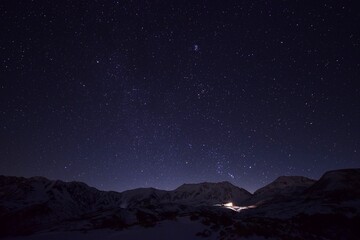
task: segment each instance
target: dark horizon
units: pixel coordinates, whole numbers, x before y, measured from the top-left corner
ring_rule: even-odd
[[[246,186],[248,191],[253,191],[282,175],[295,175],[318,179],[327,169],[360,168],[360,33],[360,14],[355,2],[303,1],[210,1],[187,2],[166,1],[162,2],[74,1],[7,1],[0,1],[1,38],[0,46],[0,174],[26,177],[36,175],[56,179],[81,181],[100,189],[119,191],[148,186],[164,189],[172,189],[185,182],[211,182],[228,181],[237,186]]]

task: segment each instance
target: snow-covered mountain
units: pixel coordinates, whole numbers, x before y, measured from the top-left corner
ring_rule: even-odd
[[[354,198],[360,198],[360,169],[344,169],[331,171],[326,172],[315,184],[306,191],[306,194],[310,197],[325,197],[323,196],[331,197],[339,199]]]
[[[129,208],[142,206],[155,205],[166,202],[169,202],[171,198],[170,197],[170,191],[161,190],[153,188],[136,188],[138,189],[128,190],[121,193],[121,203],[120,207],[125,208]]]
[[[92,211],[99,208],[111,208],[119,204],[121,197],[120,193],[114,192],[108,192],[100,191],[81,182],[75,182],[51,181],[45,178],[41,177],[24,178],[18,177],[10,177],[0,176],[0,200],[1,206],[5,207],[9,210],[17,210],[28,207],[33,205],[37,205],[46,203],[49,209],[64,216],[72,216]]]
[[[314,184],[316,181],[305,177],[299,176],[281,176],[269,184],[255,191],[252,197],[241,203],[246,205],[255,204],[260,204],[264,202],[278,198],[282,198],[296,196],[296,197]]]
[[[256,203],[258,208],[250,209],[245,213],[250,216],[254,216],[271,217],[275,216],[278,218],[289,219],[299,215],[309,215],[322,214],[335,215],[337,214],[348,217],[360,216],[360,169],[345,169],[326,172],[320,179],[306,188],[299,192],[296,191],[291,194],[287,191],[285,195],[276,195],[279,197],[266,198],[262,201],[261,198],[256,198],[256,193],[250,200],[260,200]],[[306,181],[310,183],[312,181]]]
[[[184,184],[173,191],[171,198],[173,202],[184,203],[189,203],[193,205],[205,204],[210,205],[222,203],[233,202],[234,204],[238,204],[243,201],[251,197],[251,193],[242,188],[237,187],[230,183],[225,181],[225,182],[214,183],[210,183],[188,184]]]
[[[314,184],[316,181],[305,177],[299,176],[281,176],[271,183],[261,188],[254,192],[254,195],[263,195],[284,194],[291,194],[296,193],[300,191],[302,191]]]
[[[65,220],[69,219],[80,218],[85,215],[90,215],[97,212],[118,209],[117,211],[122,213],[116,217],[128,214],[123,208],[135,208],[153,206],[169,203],[195,206],[206,205],[210,206],[216,203],[223,203],[223,201],[240,201],[252,196],[247,191],[239,188],[227,182],[215,183],[186,184],[173,191],[167,191],[150,188],[143,188],[125,191],[121,193],[100,191],[81,182],[74,182],[52,181],[42,177],[35,177],[29,178],[0,176],[0,222],[5,221],[0,228],[9,232],[17,232],[19,228],[36,230],[38,226],[41,229],[44,225],[51,226]]]
[[[100,209],[106,209],[116,207],[127,208],[139,206],[155,205],[162,203],[177,203],[193,205],[212,205],[216,203],[222,203],[230,201],[239,202],[248,198],[252,195],[245,190],[235,186],[228,182],[214,183],[185,184],[172,191],[168,191],[151,188],[142,188],[125,191],[120,193],[116,192],[109,192],[101,191],[80,182],[74,182],[52,181],[42,177],[35,177],[29,178],[0,176],[0,205],[10,210],[18,210],[33,205],[45,203],[53,210],[61,207],[61,215],[68,216],[73,216],[77,214],[82,214]]]
[[[112,236],[119,236],[123,239],[132,239],[141,235],[143,239],[157,239],[158,234],[162,233],[166,235],[164,228],[173,228],[167,234],[175,235],[181,239],[189,239],[192,233],[195,238],[207,237],[211,239],[233,239],[256,236],[261,238],[290,239],[357,239],[360,233],[358,226],[360,222],[360,169],[347,169],[327,172],[318,181],[296,176],[279,177],[273,182],[252,194],[227,182],[211,183],[185,184],[172,191],[167,191],[150,188],[143,188],[126,191],[121,193],[100,191],[79,182],[52,181],[41,177],[25,178],[0,176],[0,237],[7,236],[9,240],[15,235],[32,234],[29,238],[25,237],[22,239],[46,239],[46,236],[74,238],[82,237],[89,239],[102,231],[109,233],[109,238],[104,235],[103,239],[113,239]],[[254,208],[238,211],[233,211],[241,208],[228,209],[213,204],[226,202],[241,203],[251,203]],[[193,229],[192,232],[185,233],[184,229]],[[85,236],[81,232],[89,232]]]
[[[108,192],[100,191],[85,184],[80,182],[74,182],[52,181],[42,177],[35,177],[29,178],[0,176],[0,231],[13,232],[24,231],[41,229],[45,226],[51,226],[62,221],[67,219],[78,218],[85,214],[104,209],[110,209],[119,206],[121,194],[114,192]]]
[[[251,197],[251,193],[228,182],[211,183],[205,182],[204,183],[192,184],[185,184],[172,191],[168,191],[151,188],[141,188],[122,192],[120,200],[121,207],[132,207],[152,205],[167,203],[175,203],[194,206],[205,205],[210,205],[229,202],[239,203]]]

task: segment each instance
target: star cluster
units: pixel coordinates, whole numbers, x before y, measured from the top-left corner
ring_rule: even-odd
[[[77,1],[0,1],[0,174],[24,176],[40,175],[55,179],[83,181],[100,189],[123,190],[138,187],[151,187],[172,189],[183,183],[207,181],[228,181],[252,191],[270,182],[280,175],[300,175],[317,178],[326,170],[360,166],[360,83],[360,15],[353,1]]]

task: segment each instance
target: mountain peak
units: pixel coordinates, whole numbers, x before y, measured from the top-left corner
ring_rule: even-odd
[[[269,184],[281,183],[285,185],[300,185],[304,184],[306,185],[310,182],[315,182],[315,180],[307,178],[308,177],[298,176],[281,176],[277,178],[271,183]]]
[[[344,177],[349,176],[347,177],[354,176],[359,176],[360,174],[360,168],[356,168],[352,169],[346,169],[332,170],[325,172],[322,178],[332,176],[342,176]]]
[[[272,191],[276,191],[274,192],[281,191],[286,188],[303,187],[308,187],[312,185],[312,184],[316,182],[315,180],[307,178],[308,177],[298,176],[281,176],[277,178],[274,181],[267,185],[262,188],[258,189],[254,194],[258,194],[267,192]]]
[[[252,197],[243,203],[249,204],[253,204],[257,203],[271,200],[278,197],[290,196],[295,194],[299,194],[303,192],[315,183],[316,181],[305,177],[299,176],[280,176],[273,181],[269,184],[255,191]]]
[[[337,191],[350,191],[353,193],[360,193],[360,168],[356,169],[344,169],[328,171],[310,188],[308,192],[310,193],[323,192],[321,193],[332,191],[332,192]]]
[[[215,204],[227,202],[233,202],[237,204],[251,197],[251,193],[243,189],[238,187],[227,181],[215,183],[211,182],[206,182],[191,184],[184,184],[177,188],[173,192],[173,200],[183,202],[192,202],[196,204]]]

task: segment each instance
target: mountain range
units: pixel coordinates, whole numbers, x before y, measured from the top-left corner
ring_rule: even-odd
[[[237,239],[241,238],[250,239],[358,239],[360,222],[360,169],[345,169],[326,172],[318,181],[299,176],[281,176],[269,184],[257,190],[253,194],[228,182],[188,184],[184,184],[172,191],[168,191],[151,188],[142,188],[121,192],[101,191],[80,182],[72,182],[54,181],[41,177],[28,178],[7,176],[0,176],[0,238],[11,239],[93,239],[103,238],[108,239],[165,239],[169,238],[178,239]]]

